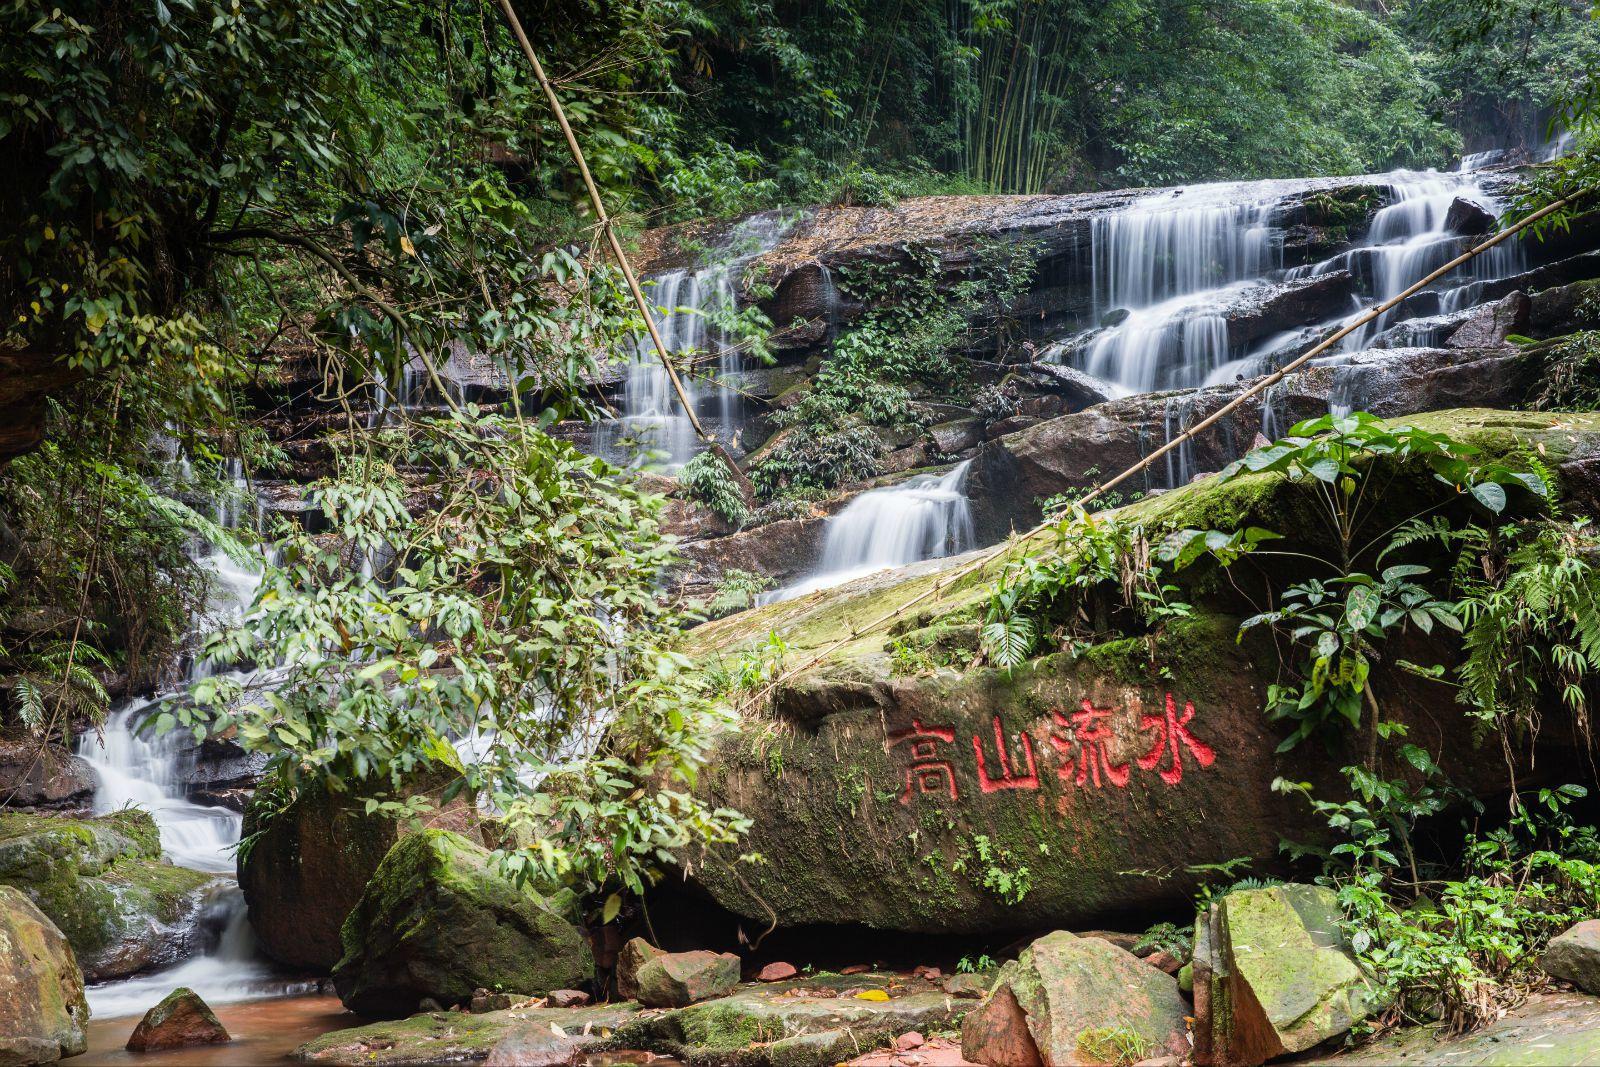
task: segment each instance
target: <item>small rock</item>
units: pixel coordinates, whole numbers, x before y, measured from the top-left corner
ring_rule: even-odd
[[[569,989],[558,989],[550,992],[546,998],[548,1004],[553,1007],[562,1008],[569,1008],[587,1005],[591,1000],[590,994],[584,991]]]
[[[232,1039],[211,1009],[197,994],[187,987],[178,987],[146,1013],[134,1030],[126,1045],[127,1050],[141,1052],[181,1048],[197,1045],[229,1043]]]
[[[895,1047],[898,1051],[907,1052],[920,1048],[926,1043],[923,1035],[915,1030],[901,1035],[895,1040]]]
[[[1003,985],[977,1009],[967,1015],[962,1026],[961,1052],[964,1059],[989,1067],[1042,1067],[1043,1061],[1028,1026],[1027,1017],[1009,987]]]
[[[1171,953],[1164,950],[1157,950],[1143,957],[1145,962],[1170,975],[1176,976],[1184,964],[1182,960]]]
[[[923,978],[929,981],[936,982],[942,977],[942,972],[938,967],[920,966],[913,970],[914,976]]]
[[[1552,940],[1541,959],[1542,968],[1553,977],[1568,982],[1587,993],[1600,993],[1600,920],[1588,920],[1576,924]]]
[[[857,964],[848,966],[842,969],[840,973],[844,975],[852,975],[865,973],[871,970],[870,965],[864,964]]]
[[[970,1049],[967,1028],[963,1027],[963,1055],[987,1065],[997,1063],[987,1045],[998,1041],[1009,1064],[1020,1044],[1010,1032],[1015,1023],[1014,1003],[1039,1057],[1049,1064],[1079,1063],[1081,1035],[1113,1021],[1137,1034],[1150,1050],[1181,1054],[1188,1049],[1184,1020],[1187,1010],[1172,978],[1147,966],[1128,952],[1100,938],[1081,938],[1060,930],[1035,941],[1012,962],[1004,965],[997,975],[995,993],[968,1018],[972,1028]]]
[[[1496,220],[1492,213],[1478,204],[1457,196],[1452,202],[1445,217],[1444,226],[1447,231],[1464,236],[1471,236],[1486,233],[1494,227]]]
[[[757,980],[763,982],[777,982],[793,978],[798,974],[797,970],[793,965],[786,962],[774,962],[763,967],[756,976]]]
[[[972,999],[981,999],[987,995],[993,982],[993,975],[977,973],[957,973],[944,978],[941,983],[941,989],[948,995],[959,998]]]
[[[626,944],[619,955],[617,975],[618,990],[623,996],[649,1007],[682,1007],[704,1000],[727,995],[738,985],[741,969],[739,957],[731,953],[715,953],[705,950],[677,953],[664,952],[640,938],[635,938]]]
[[[516,998],[506,993],[490,993],[481,991],[474,994],[470,1002],[469,1009],[472,1014],[481,1014],[509,1009]],[[424,1008],[421,1010],[438,1010]]]

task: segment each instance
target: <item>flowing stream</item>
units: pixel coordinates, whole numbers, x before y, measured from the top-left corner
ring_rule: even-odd
[[[970,460],[941,475],[917,475],[897,485],[865,491],[827,522],[821,558],[813,574],[762,598],[767,603],[791,599],[819,589],[836,586],[873,572],[955,554],[975,546],[971,509],[963,487]]]
[[[98,738],[93,731],[81,735],[77,751],[91,766],[96,777],[95,814],[106,814],[131,805],[149,810],[159,830],[164,857],[176,865],[219,875],[203,920],[217,935],[204,954],[162,971],[88,987],[91,1015],[98,1018],[141,1014],[177,986],[189,986],[213,1005],[313,988],[316,983],[279,977],[257,952],[235,876],[234,849],[240,837],[242,816],[227,808],[196,803],[186,797],[181,773],[187,738],[176,731],[158,738],[140,728],[167,700],[184,694],[188,684],[204,676],[210,668],[196,655],[184,685],[147,699],[134,699],[113,710]],[[218,550],[209,549],[201,561],[213,574],[211,604],[193,622],[190,635],[193,640],[250,603],[260,580],[260,572],[242,567]],[[245,495],[245,481],[236,461],[229,466],[235,494],[218,504],[215,519],[224,527],[235,528],[245,517],[237,501]]]
[[[679,359],[679,377],[689,404],[709,430],[726,442],[738,435],[741,404],[732,380],[744,366],[738,343],[723,327],[723,320],[737,311],[737,286],[747,262],[776,245],[794,220],[781,212],[764,212],[741,221],[705,268],[673,270],[645,280],[653,322],[667,351]],[[675,472],[699,450],[700,444],[647,331],[637,337],[624,373],[623,407],[616,417],[600,421],[594,428],[595,453],[621,466],[644,464]]]

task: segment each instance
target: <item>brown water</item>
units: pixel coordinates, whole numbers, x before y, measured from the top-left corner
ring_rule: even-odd
[[[345,1011],[335,995],[304,995],[218,1005],[213,1009],[234,1040],[230,1043],[148,1053],[127,1052],[125,1043],[139,1021],[139,1016],[90,1020],[88,1031],[89,1052],[70,1061],[76,1067],[105,1067],[109,1065],[149,1067],[211,1067],[241,1067],[289,1062],[287,1056],[296,1047],[329,1031],[359,1025],[362,1021]]]

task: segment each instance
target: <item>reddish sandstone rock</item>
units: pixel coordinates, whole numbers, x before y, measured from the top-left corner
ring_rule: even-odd
[[[1020,1043],[1014,1032],[1017,1005],[1038,1054],[1045,1063],[1062,1065],[1103,1059],[1093,1046],[1095,1032],[1112,1026],[1137,1036],[1147,1052],[1183,1055],[1188,1049],[1185,1030],[1186,1007],[1173,980],[1125,951],[1097,938],[1079,938],[1062,930],[1039,939],[999,971],[996,991],[975,1014],[970,1046],[966,1027],[963,1031],[963,1053],[970,1059],[993,1066],[996,1055],[1015,1056]],[[987,1048],[993,1043],[1001,1052]]]
[[[900,1051],[910,1051],[922,1047],[925,1043],[925,1038],[920,1032],[911,1031],[899,1036],[895,1042],[895,1048]]]
[[[756,976],[757,980],[763,982],[776,982],[793,978],[798,974],[797,970],[793,965],[786,962],[774,962],[763,967]]]
[[[1029,1030],[1026,1016],[1010,988],[1002,986],[976,1010],[967,1015],[963,1023],[961,1051],[963,1058],[986,1067],[1043,1067],[1044,1062]]]
[[[550,1006],[560,1008],[568,1008],[586,1005],[590,1002],[591,998],[589,994],[580,990],[566,989],[558,989],[550,992],[546,999]]]
[[[188,987],[178,987],[146,1013],[127,1041],[126,1048],[131,1051],[140,1052],[174,1049],[198,1045],[228,1043],[231,1037],[207,1004]]]

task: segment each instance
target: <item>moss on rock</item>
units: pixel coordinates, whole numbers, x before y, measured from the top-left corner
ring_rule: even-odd
[[[0,882],[22,889],[66,936],[89,980],[105,980],[177,963],[204,948],[200,920],[209,891],[217,882],[216,876],[160,862],[159,833],[149,813],[130,809],[92,819],[45,815],[0,814]]]
[[[593,959],[583,933],[530,889],[520,888],[493,869],[490,852],[458,834],[440,830],[425,830],[402,838],[383,859],[342,929],[343,956],[332,973],[343,1003],[360,1014],[381,1017],[407,1014],[425,997],[447,1005],[467,1002],[476,988],[532,993],[577,986],[593,978]]]
[[[44,914],[17,888],[0,885],[0,1067],[51,1062],[83,1053],[87,1047],[85,1027],[90,1016],[84,993],[84,980],[69,943]]]

